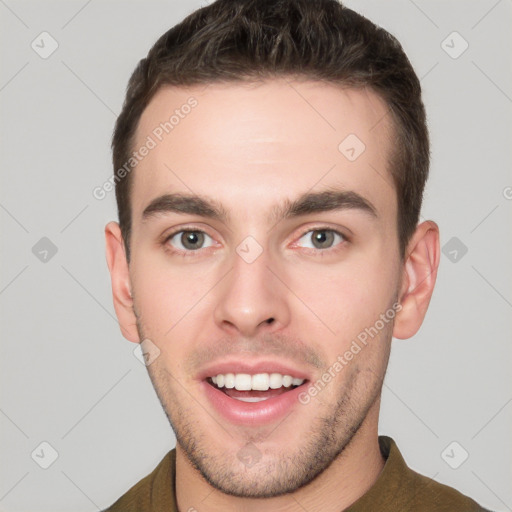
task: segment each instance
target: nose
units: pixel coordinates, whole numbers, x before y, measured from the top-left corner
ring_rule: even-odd
[[[232,269],[220,284],[214,315],[216,324],[222,329],[230,334],[251,337],[264,332],[274,331],[280,329],[289,323],[290,313],[287,297],[287,290],[275,275],[277,272],[268,255],[268,251],[264,250],[254,261],[250,262],[237,253],[234,254]]]

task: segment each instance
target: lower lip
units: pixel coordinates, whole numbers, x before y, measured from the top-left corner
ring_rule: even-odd
[[[278,420],[291,413],[294,407],[300,405],[298,396],[304,388],[304,384],[275,397],[258,402],[245,402],[230,397],[205,381],[200,382],[206,396],[217,412],[233,424],[257,426],[266,424]]]

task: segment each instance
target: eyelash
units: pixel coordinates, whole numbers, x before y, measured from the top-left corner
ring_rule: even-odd
[[[300,235],[298,239],[299,240],[309,233],[320,231],[332,232],[342,238],[342,241],[332,248],[323,249],[305,248],[308,252],[311,251],[317,254],[334,253],[342,249],[346,242],[350,242],[350,238],[338,230],[325,226],[319,226],[307,230]],[[176,235],[180,233],[187,232],[202,233],[211,238],[205,231],[189,226],[185,226],[165,236],[161,244],[168,248],[170,244],[167,243]],[[171,246],[170,252],[183,257],[195,257],[200,253],[201,249],[193,250],[185,250],[177,249]]]

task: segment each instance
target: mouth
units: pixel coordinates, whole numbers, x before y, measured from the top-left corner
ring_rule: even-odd
[[[218,374],[207,378],[206,381],[213,387],[233,399],[248,403],[258,403],[279,396],[296,388],[304,384],[306,380],[301,378],[279,373],[259,373],[255,374],[241,373],[227,373],[225,374]]]
[[[299,394],[304,390],[309,380],[299,373],[289,369],[282,368],[274,371],[250,370],[245,367],[243,372],[229,371],[229,368],[215,369],[202,377],[201,384],[202,390],[212,407],[219,415],[232,424],[248,426],[264,425],[280,420],[291,413],[295,409],[302,406],[298,399]]]

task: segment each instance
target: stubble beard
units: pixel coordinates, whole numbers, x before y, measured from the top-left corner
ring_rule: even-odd
[[[187,404],[193,402],[173,376],[156,361],[148,367],[148,372],[160,402],[174,432],[179,446],[191,464],[211,486],[223,493],[242,498],[270,498],[293,492],[310,483],[322,473],[343,453],[363,424],[371,408],[380,397],[385,372],[389,356],[391,335],[391,330],[381,333],[381,339],[372,341],[389,345],[382,369],[362,371],[355,366],[341,388],[334,406],[324,406],[320,414],[313,421],[303,436],[303,444],[277,453],[262,452],[261,461],[249,468],[244,466],[236,456],[243,443],[233,441],[233,449],[226,448],[222,453],[212,453],[212,443],[207,431],[200,426],[197,416]],[[137,326],[141,340],[145,338],[142,327],[138,320]],[[291,414],[282,424],[298,419],[296,414]],[[256,438],[248,434],[245,442],[250,442]],[[195,407],[203,414],[204,409]]]

